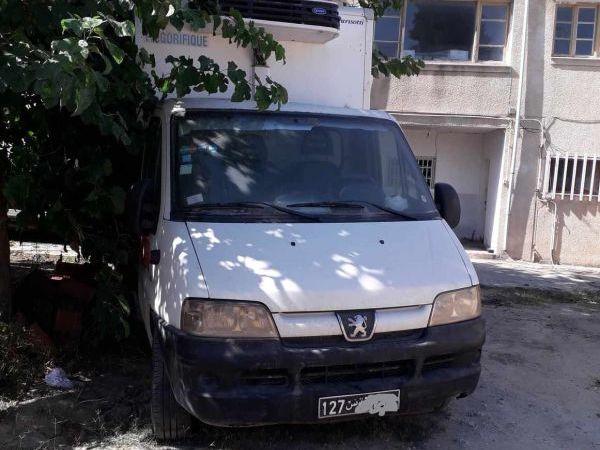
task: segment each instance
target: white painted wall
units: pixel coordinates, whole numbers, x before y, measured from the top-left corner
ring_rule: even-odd
[[[483,240],[487,229],[490,236],[497,229],[492,226],[486,227],[486,200],[495,210],[497,189],[499,185],[500,164],[503,144],[503,131],[493,131],[491,137],[483,133],[469,133],[445,129],[404,128],[405,133],[415,155],[432,157],[436,158],[435,182],[443,182],[451,184],[456,190],[461,202],[461,220],[455,232],[459,238]],[[496,217],[492,211],[490,217]],[[492,176],[491,183],[488,171]]]
[[[489,173],[487,181],[487,192],[485,214],[484,244],[487,248],[498,252],[500,243],[500,210],[502,187],[501,170],[503,149],[505,145],[505,138],[506,134],[504,130],[497,130],[485,134],[483,138],[485,163],[489,168]]]

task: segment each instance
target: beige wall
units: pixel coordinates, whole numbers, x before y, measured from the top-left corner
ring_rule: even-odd
[[[552,42],[556,2],[552,0],[530,0],[529,28],[526,54],[527,60],[522,121],[517,148],[513,195],[506,246],[509,256],[520,259],[600,266],[600,205],[598,201],[562,200],[552,203],[542,195],[538,172],[540,163],[543,170],[546,152],[559,150],[600,157],[600,59],[552,58]],[[502,118],[513,129],[519,79],[520,46],[524,0],[516,0],[513,7],[509,36],[508,57],[504,64],[483,64],[461,63],[429,64],[418,77],[375,80],[372,94],[372,107],[398,113],[399,120],[403,125],[431,121],[430,134],[439,134],[432,117],[439,116],[438,120],[454,120],[460,133],[460,127],[469,130],[484,118]],[[507,205],[513,130],[509,129],[473,138],[462,136],[459,143],[453,136],[438,137],[437,145],[448,146],[447,153],[478,155],[475,160],[467,161],[458,156],[445,167],[445,160],[438,160],[438,171],[460,171],[470,178],[468,195],[475,195],[471,189],[477,184],[481,190],[480,197],[487,188],[485,217],[482,234],[487,236],[485,244],[497,251],[503,249],[505,209]],[[410,138],[417,152],[430,145],[421,134],[409,132]],[[481,169],[486,164],[494,163],[487,185],[482,184]],[[485,147],[499,148],[501,139],[504,153],[491,156]],[[495,198],[491,191],[496,191],[493,215],[489,203]],[[600,4],[600,0],[592,0],[587,3]],[[474,172],[473,164],[480,168]]]
[[[519,65],[519,54],[522,31],[522,23],[523,1],[517,0],[512,13],[506,59],[504,63],[466,63],[462,62],[428,63],[419,76],[402,78],[376,79],[373,86],[371,104],[373,109],[384,109],[388,111],[485,116],[507,116],[515,105],[517,72]]]
[[[563,200],[549,201],[539,192],[536,196],[536,188],[544,188],[537,178],[537,164],[545,162],[545,154],[550,151],[567,152],[600,157],[600,59],[552,58],[552,39],[556,4],[552,1],[532,0],[532,13],[544,18],[543,22],[536,18],[530,21],[531,28],[528,56],[529,60],[525,109],[526,117],[541,120],[544,126],[543,152],[541,150],[540,134],[526,131],[519,147],[517,172],[514,197],[510,220],[508,251],[513,257],[566,264],[579,264],[600,266],[600,203],[596,200]],[[525,121],[526,126],[539,130],[539,125],[533,121]]]
[[[378,79],[374,81],[371,100],[372,108],[396,112],[427,113],[465,115],[507,116],[511,106],[510,95],[513,76],[513,69],[509,67],[492,67],[493,71],[488,71],[489,67],[484,66],[474,67],[454,65],[433,65],[416,77],[396,79]],[[457,67],[464,69],[459,71]]]

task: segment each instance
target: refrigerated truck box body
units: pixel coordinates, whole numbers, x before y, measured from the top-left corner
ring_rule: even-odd
[[[165,62],[167,56],[185,56],[196,60],[202,55],[212,58],[226,71],[228,61],[232,61],[247,73],[247,78],[251,83],[255,72],[264,80],[267,75],[287,88],[291,102],[350,108],[370,109],[371,67],[373,36],[373,16],[370,10],[351,7],[340,7],[340,32],[322,27],[291,24],[281,24],[265,21],[254,21],[257,27],[262,26],[279,38],[286,51],[286,62],[276,61],[271,57],[267,63],[268,67],[255,68],[253,53],[250,48],[238,47],[218,35],[213,37],[211,25],[203,30],[193,31],[187,26],[180,31],[171,26],[162,31],[156,41],[142,34],[140,23],[136,28],[136,42],[156,57],[156,73],[162,75],[169,72],[171,66]],[[326,42],[307,42],[314,34],[326,36]],[[230,90],[224,93],[210,94],[214,98],[231,98]],[[189,97],[208,97],[207,93],[198,93],[193,91]]]

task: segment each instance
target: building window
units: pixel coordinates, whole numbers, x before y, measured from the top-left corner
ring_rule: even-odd
[[[579,56],[584,57],[595,56],[596,52],[595,45],[596,32],[597,10],[597,6],[582,6],[557,6],[556,13],[553,53],[556,56]]]
[[[547,197],[554,199],[558,198],[563,199],[567,198],[571,200],[590,200],[595,199],[600,201],[600,157],[563,154],[552,154],[547,157],[546,168],[545,193]]]
[[[488,4],[484,4],[481,8],[481,16],[479,36],[478,61],[502,61],[504,58],[504,51],[506,44],[508,25],[508,5]]]
[[[418,165],[422,172],[424,178],[426,182],[430,189],[433,189],[435,182],[435,158],[431,157],[418,157],[417,160]]]
[[[398,57],[399,53],[399,44],[401,37],[401,26],[400,11],[389,8],[385,12],[385,14],[377,20],[374,32],[374,36],[375,44],[380,51],[386,56],[394,58]]]
[[[489,3],[482,1],[425,0],[407,0],[403,11],[388,9],[382,18],[377,21],[375,28],[375,46],[388,57],[409,56],[431,61],[504,61],[509,19],[509,3]]]

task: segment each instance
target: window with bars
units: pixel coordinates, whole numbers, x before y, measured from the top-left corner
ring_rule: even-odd
[[[557,6],[554,34],[553,56],[569,56],[586,57],[597,55],[596,44],[596,33],[597,13],[598,7],[594,5],[589,4],[587,5],[565,5]]]
[[[430,189],[434,189],[433,188],[435,181],[435,158],[431,157],[418,157],[417,162],[425,180]]]
[[[547,197],[554,199],[585,200],[589,201],[594,199],[600,202],[600,156],[588,156],[561,154],[548,155],[546,162],[546,177],[544,186],[544,190]]]
[[[384,54],[389,57],[413,56],[424,60],[439,61],[503,61],[507,40],[509,20],[509,2],[500,0],[489,1],[445,0],[408,0],[404,5],[402,10],[387,9],[384,15],[376,22],[374,39],[376,47]]]

